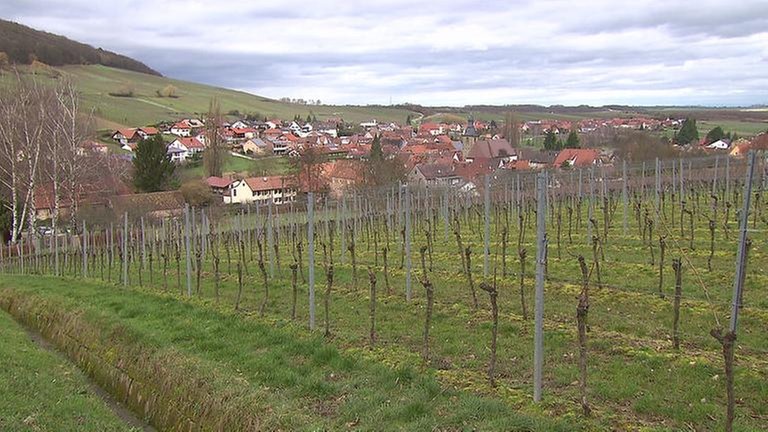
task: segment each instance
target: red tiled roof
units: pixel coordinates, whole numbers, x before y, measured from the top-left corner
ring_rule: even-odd
[[[265,191],[282,189],[289,187],[291,180],[290,178],[281,176],[268,176],[266,177],[250,177],[245,179],[246,183],[252,191]]]
[[[200,150],[205,148],[205,146],[200,140],[195,137],[182,137],[175,140],[178,141],[188,149],[196,149]]]
[[[472,159],[486,159],[501,158],[515,155],[516,151],[506,139],[492,139],[488,140],[482,140],[475,143],[470,149],[467,155],[467,158]]]
[[[206,179],[206,183],[213,188],[226,188],[233,182],[229,179],[226,179],[221,177],[211,176]]]
[[[557,156],[552,166],[561,167],[568,160],[574,167],[590,166],[598,159],[600,154],[598,150],[594,149],[563,149]]]

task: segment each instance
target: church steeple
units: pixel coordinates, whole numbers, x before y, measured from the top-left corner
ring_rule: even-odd
[[[479,134],[475,127],[474,123],[475,123],[472,115],[470,115],[468,119],[467,127],[466,127],[462,136],[463,148],[463,152],[465,156],[466,156],[477,140],[479,136]]]

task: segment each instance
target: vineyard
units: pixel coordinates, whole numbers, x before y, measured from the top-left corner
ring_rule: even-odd
[[[263,421],[262,428],[308,429],[308,425],[324,425],[332,429],[765,430],[768,424],[768,276],[765,272],[768,208],[764,193],[768,183],[766,155],[667,160],[641,165],[488,175],[473,192],[440,187],[424,189],[406,187],[351,193],[339,200],[309,195],[289,205],[242,207],[236,212],[187,208],[182,216],[161,220],[126,212],[120,220],[98,224],[79,220],[77,232],[25,237],[19,244],[0,248],[0,305],[25,323],[56,339],[51,326],[71,324],[53,312],[47,320],[37,319],[45,312],[29,301],[51,297],[68,299],[70,307],[81,304],[126,311],[107,301],[104,292],[134,304],[133,313],[121,317],[138,323],[175,320],[192,330],[181,336],[216,345],[215,333],[198,322],[205,310],[226,311],[236,322],[226,329],[248,337],[238,326],[257,325],[289,331],[290,337],[321,339],[317,350],[332,345],[345,356],[399,372],[403,370],[434,377],[440,388],[408,405],[407,422],[395,425],[376,407],[397,403],[397,391],[381,384],[372,384],[362,379],[335,382],[332,375],[306,376],[323,390],[312,394],[323,403],[292,402],[316,414],[339,418],[323,424],[300,417],[285,421],[286,411],[264,411],[263,418],[254,419],[242,413],[252,404],[263,408],[264,399],[249,402],[237,396],[251,383],[258,387],[258,373],[245,382],[214,377],[211,392],[231,388],[224,401],[207,405],[163,387],[203,416],[235,430]],[[159,401],[150,407],[141,391],[152,386],[129,386],[124,401],[144,398],[131,406],[160,429],[181,429],[194,415],[154,415],[153,410],[171,409]],[[261,397],[283,399],[301,384],[301,376],[270,380],[272,390],[260,392]],[[153,365],[134,349],[107,361]],[[189,306],[167,303],[167,311],[142,312],[141,304],[182,300]],[[381,394],[355,400],[357,386],[382,385]],[[465,398],[479,396],[475,415]],[[81,364],[80,351],[63,348]],[[463,417],[451,420],[451,403]],[[338,372],[339,375],[362,376],[360,371]],[[121,379],[107,374],[101,382]]]

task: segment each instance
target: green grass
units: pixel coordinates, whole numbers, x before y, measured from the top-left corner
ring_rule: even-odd
[[[728,321],[736,244],[734,211],[730,211],[730,237],[726,237],[721,225],[717,227],[713,270],[708,272],[709,233],[706,227],[710,205],[701,198],[687,197],[697,209],[694,248],[690,248],[688,227],[684,236],[667,200],[665,225],[656,229],[653,242],[655,265],[650,265],[650,247],[641,239],[634,214],[629,215],[629,232],[622,233],[620,203],[605,243],[605,261],[601,263],[602,288],[598,288],[593,274],[590,313],[589,395],[596,416],[581,420],[578,409],[577,354],[574,317],[580,277],[576,256],[580,254],[592,262],[592,250],[586,239],[586,205],[582,206],[581,228],[574,215],[572,241],[568,240],[568,220],[565,209],[559,242],[550,216],[549,279],[546,286],[545,397],[542,406],[530,402],[533,322],[523,319],[518,292],[517,230],[516,217],[511,216],[507,276],[499,274],[501,319],[499,339],[498,388],[489,387],[486,377],[490,328],[487,296],[478,291],[480,310],[473,310],[468,286],[461,272],[452,232],[445,238],[443,220],[438,217],[430,277],[436,289],[436,306],[431,335],[432,361],[426,369],[445,387],[494,396],[497,401],[536,418],[561,417],[581,426],[602,430],[647,427],[651,430],[679,429],[688,423],[705,430],[721,429],[724,411],[722,359],[719,345],[708,333],[714,326]],[[425,299],[418,281],[418,249],[424,242],[425,218],[414,218],[414,259],[413,298],[409,304],[404,298],[405,271],[399,268],[400,246],[395,233],[390,234],[389,276],[393,294],[385,295],[381,256],[375,257],[373,250],[387,243],[385,225],[380,217],[370,231],[380,234],[377,244],[361,228],[357,246],[358,277],[354,283],[349,251],[342,256],[338,229],[334,242],[334,285],[330,305],[332,344],[345,351],[397,367],[423,368],[420,358]],[[758,430],[766,417],[768,340],[762,330],[768,326],[768,294],[762,288],[768,281],[764,265],[766,225],[758,220],[750,235],[754,241],[746,287],[746,306],[741,312],[736,384],[739,401],[737,430]],[[291,304],[289,262],[291,253],[290,234],[280,232],[280,266],[270,249],[267,253],[267,268],[274,268],[266,311],[268,320],[280,327],[288,323]],[[671,349],[672,286],[671,258],[686,256],[684,264],[681,333],[683,348],[680,352]],[[257,311],[265,290],[257,266],[256,240],[252,237],[245,244],[248,265],[242,309]],[[230,247],[231,258],[221,249],[221,302],[231,308],[237,295],[237,280],[234,271],[238,253]],[[377,347],[367,350],[368,316],[367,266],[374,268],[378,279]],[[482,235],[479,221],[473,217],[471,223],[462,222],[464,244],[472,247],[475,284],[482,279]],[[528,252],[524,291],[529,314],[533,303],[533,218],[529,215],[522,244]],[[660,228],[667,236],[664,299],[657,295]],[[318,322],[322,325],[325,278],[322,269],[322,249],[317,245]],[[196,297],[213,299],[212,263],[209,256],[203,264],[201,291]],[[493,217],[491,255],[499,267],[501,218]],[[171,258],[168,271],[168,288],[173,292],[185,292],[183,254],[181,262],[182,286],[176,287],[176,264]],[[299,282],[298,322],[308,322],[307,286]],[[162,290],[160,263],[155,262],[151,283],[148,269],[143,270],[143,285]],[[261,227],[264,219],[251,215],[244,227]],[[139,284],[138,269],[132,265],[131,284]],[[403,410],[406,417],[422,409],[416,404]],[[118,281],[119,266],[112,270],[112,281]],[[323,238],[322,223],[318,222],[318,241]],[[722,206],[717,220],[724,220]]]
[[[168,78],[111,68],[99,65],[67,66],[58,69],[65,76],[73,79],[82,95],[84,109],[93,111],[96,116],[114,124],[102,123],[99,128],[113,128],[118,125],[135,126],[154,124],[163,120],[176,120],[183,117],[198,115],[207,112],[211,98],[218,98],[223,113],[237,109],[241,114],[254,113],[271,118],[291,119],[298,114],[304,118],[311,112],[320,120],[330,117],[341,117],[350,122],[360,122],[373,119],[404,123],[407,116],[417,114],[404,109],[374,106],[336,106],[332,105],[310,106],[285,103],[244,92]],[[155,93],[168,85],[176,86],[178,98],[160,98]],[[125,86],[131,87],[134,92],[134,97],[115,97],[108,94]],[[0,82],[10,78],[9,74],[0,75]],[[41,79],[51,81],[46,77],[41,75]]]
[[[0,425],[1,431],[52,431],[56,430],[85,431],[127,431],[131,430],[108,408],[104,402],[92,393],[86,379],[80,371],[66,360],[62,356],[39,347],[32,342],[24,330],[4,311],[0,311],[0,332],[2,339],[0,346]]]
[[[285,157],[276,157],[256,158],[252,160],[232,155],[228,153],[225,157],[223,168],[223,174],[267,175],[283,175],[288,173],[290,168],[289,163],[289,159]],[[177,171],[182,181],[188,179],[205,177],[205,169],[202,160],[198,162],[179,166]]]
[[[391,368],[350,353],[345,353],[324,342],[321,337],[304,335],[300,328],[284,321],[280,322],[233,314],[229,308],[217,310],[211,303],[188,302],[140,290],[125,290],[97,283],[49,278],[1,277],[0,282],[0,298],[12,299],[40,315],[79,316],[100,332],[96,339],[111,341],[118,356],[124,344],[139,343],[155,357],[168,353],[193,361],[203,371],[209,370],[246,384],[246,394],[253,394],[254,412],[258,414],[263,429],[306,430],[338,430],[351,427],[360,430],[409,430],[474,428],[481,430],[573,430],[564,424],[550,419],[537,419],[519,414],[509,407],[490,399],[441,387],[435,378],[408,365]],[[122,367],[131,369],[130,361]],[[187,374],[194,374],[196,369],[190,369]]]
[[[703,137],[712,129],[719,125],[725,132],[737,133],[740,137],[750,137],[764,132],[768,132],[768,122],[748,122],[740,121],[718,120],[714,120],[712,121],[698,121],[697,126],[700,136]]]

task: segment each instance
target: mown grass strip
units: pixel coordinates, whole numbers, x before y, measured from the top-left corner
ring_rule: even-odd
[[[275,326],[208,307],[138,290],[124,290],[96,283],[48,278],[3,277],[0,281],[0,304],[59,344],[90,373],[127,403],[163,429],[298,430],[320,429],[399,430],[461,429],[496,430],[575,430],[577,425],[561,423],[545,417],[520,415],[501,401],[443,388],[434,377],[408,367],[390,368],[368,360],[341,353],[318,337],[307,337],[291,326]]]
[[[0,346],[0,407],[0,430],[8,432],[19,431],[39,431],[70,430],[99,432],[104,431],[131,431],[130,427],[122,421],[109,409],[105,403],[91,392],[86,377],[76,368],[62,357],[37,346],[30,338],[24,329],[6,313],[0,310],[0,332],[2,339]]]

